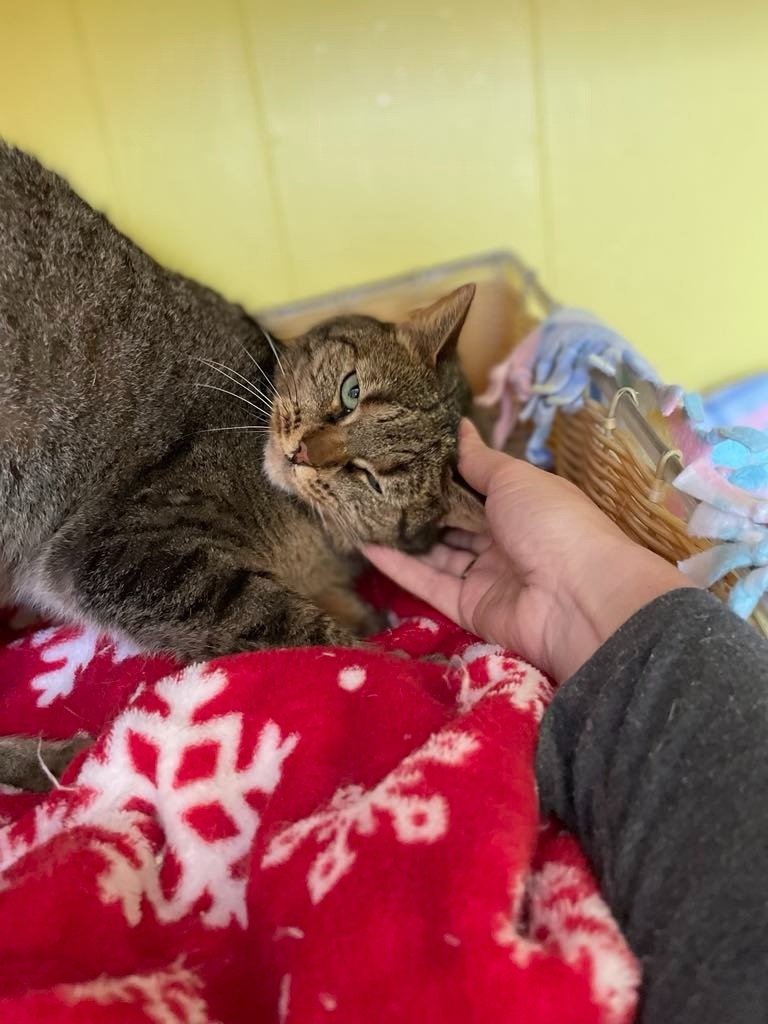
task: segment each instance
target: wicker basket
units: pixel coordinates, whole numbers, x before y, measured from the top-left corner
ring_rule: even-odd
[[[668,450],[642,413],[635,393],[596,373],[592,390],[601,396],[586,399],[584,408],[574,415],[557,414],[550,441],[555,457],[554,471],[576,484],[633,539],[674,564],[711,546],[707,541],[689,537],[686,525],[696,501],[670,491],[672,482],[683,467],[680,452]],[[462,360],[475,391],[483,390],[489,369],[516,345],[556,306],[528,269],[514,254],[501,253],[445,265],[395,279],[263,312],[266,323],[282,337],[298,334],[313,322],[341,311],[353,310],[393,320],[467,281],[475,281],[479,287],[459,344]],[[523,454],[528,429],[519,425],[506,448],[517,457]],[[763,601],[751,619],[758,630],[768,637],[768,609]],[[717,584],[712,591],[724,599],[739,577],[735,574]],[[478,424],[487,437],[493,411],[478,409]]]

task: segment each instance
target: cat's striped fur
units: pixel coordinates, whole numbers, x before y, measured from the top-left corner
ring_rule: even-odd
[[[369,540],[418,550],[428,546],[458,493],[451,481],[459,419],[469,395],[455,355],[455,343],[472,297],[471,285],[400,325],[384,324],[366,317],[338,317],[287,345],[272,344],[253,317],[212,291],[158,265],[35,159],[0,142],[0,575],[9,581],[15,601],[129,636],[146,650],[167,650],[186,660],[279,645],[354,643],[372,620],[351,589],[356,547]],[[359,407],[347,415],[339,406],[339,382],[354,368],[362,388]],[[311,457],[298,463],[289,461],[303,442]]]

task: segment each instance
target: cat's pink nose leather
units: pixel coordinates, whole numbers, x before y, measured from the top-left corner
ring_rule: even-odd
[[[299,446],[294,452],[291,457],[291,462],[295,464],[300,464],[309,465],[310,461],[307,447],[304,441],[302,441]]]

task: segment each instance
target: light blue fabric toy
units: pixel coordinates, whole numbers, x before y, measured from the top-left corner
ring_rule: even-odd
[[[768,453],[768,433],[749,427],[724,427],[708,431],[711,448],[705,456],[687,467],[676,481],[676,486],[700,501],[689,523],[690,534],[723,542],[682,562],[679,567],[698,585],[708,587],[735,570],[750,570],[731,590],[728,603],[733,611],[745,618],[752,614],[768,588]]]
[[[624,370],[655,387],[663,413],[683,407],[686,429],[698,439],[698,449],[705,453],[691,461],[674,485],[700,502],[688,526],[692,535],[722,542],[680,563],[680,568],[699,586],[708,587],[735,570],[751,570],[730,590],[729,605],[739,616],[748,617],[768,589],[768,433],[749,426],[712,426],[712,412],[718,407],[715,401],[706,407],[700,396],[664,386],[654,370],[625,339],[588,312],[562,307],[545,320],[529,341],[534,343],[528,386],[517,388],[525,402],[519,419],[533,426],[525,451],[528,461],[549,469],[553,456],[547,444],[556,412],[574,413],[582,408],[590,387],[590,374],[595,368],[620,381]]]
[[[589,386],[590,370],[596,369],[615,377],[623,363],[640,378],[661,386],[661,382],[653,369],[632,347],[625,339],[588,312],[576,309],[561,308],[541,324],[530,389],[531,395],[521,414],[520,420],[534,424],[526,449],[526,458],[536,465],[549,468],[553,462],[547,443],[555,415],[558,409],[570,414],[581,409]]]

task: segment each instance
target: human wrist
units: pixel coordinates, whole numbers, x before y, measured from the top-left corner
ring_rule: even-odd
[[[599,558],[585,558],[581,566],[569,574],[555,596],[555,609],[548,633],[549,664],[555,679],[561,683],[569,678],[626,622],[639,610],[656,598],[669,591],[692,586],[689,580],[672,565],[659,556],[627,539],[621,538],[602,544]]]

